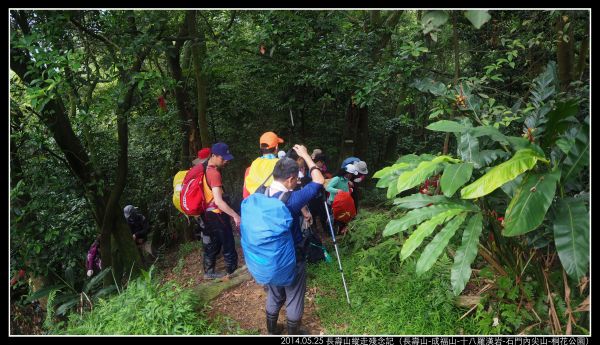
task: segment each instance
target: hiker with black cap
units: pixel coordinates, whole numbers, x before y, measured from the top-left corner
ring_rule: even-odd
[[[124,216],[127,222],[131,232],[133,240],[139,245],[143,244],[146,240],[149,230],[149,223],[146,217],[142,215],[138,209],[132,205],[128,205],[124,207]]]
[[[300,222],[303,207],[320,192],[324,180],[323,176],[303,145],[296,145],[292,148],[306,162],[312,181],[299,190],[293,191],[297,185],[299,168],[297,162],[287,157],[281,159],[274,165],[273,176],[274,180],[269,187],[258,188],[256,192],[242,202],[242,245],[248,269],[258,283],[267,287],[266,318],[268,334],[278,334],[277,320],[280,310],[285,303],[286,309],[288,334],[300,334],[306,332],[299,329],[304,310],[304,297],[306,289],[306,256]]]
[[[280,157],[278,153],[278,145],[284,142],[284,140],[278,137],[276,133],[272,132],[264,132],[259,139],[259,144],[261,155],[262,156],[255,159],[245,172],[243,190],[243,197],[244,199],[253,193],[260,185],[269,186],[273,180],[271,176],[274,166]]]
[[[202,239],[204,252],[203,261],[205,279],[212,279],[224,277],[225,273],[215,271],[216,258],[222,247],[227,274],[233,273],[238,268],[238,257],[235,247],[231,219],[233,219],[236,229],[239,229],[241,219],[237,212],[234,211],[223,198],[223,190],[222,179],[220,170],[230,161],[234,158],[229,151],[227,144],[219,142],[212,145],[211,150],[211,154],[207,164],[207,168],[204,176],[203,191],[205,200],[207,207],[204,216],[205,224],[205,228],[202,233]]]

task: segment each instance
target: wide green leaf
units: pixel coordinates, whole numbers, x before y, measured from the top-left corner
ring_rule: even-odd
[[[383,232],[383,236],[389,236],[407,229],[414,225],[419,224],[425,220],[433,217],[434,216],[447,211],[456,209],[465,210],[470,210],[467,206],[451,203],[453,204],[443,204],[426,207],[413,210],[407,213],[399,219],[391,220],[386,226]]]
[[[472,135],[471,128],[465,132],[461,134],[458,140],[457,152],[460,158],[465,162],[469,162],[474,164],[474,167],[479,168],[480,166],[480,159],[479,142],[477,138]]]
[[[397,183],[395,182],[393,182],[389,184],[388,189],[386,195],[388,199],[392,199],[393,198],[399,193],[397,187]]]
[[[397,163],[390,166],[386,167],[376,172],[373,176],[373,178],[378,178],[378,179],[388,175],[397,170],[406,167],[411,166],[407,163]]]
[[[529,173],[525,175],[521,184],[517,189],[505,212],[505,222],[502,234],[505,236],[515,236],[524,234],[534,230],[541,225],[550,206],[554,197],[557,183],[560,178],[560,170],[558,169],[550,173],[542,174],[535,174]]]
[[[479,157],[480,167],[484,167],[489,165],[498,159],[507,157],[509,154],[508,152],[501,150],[481,150],[479,153]]]
[[[409,85],[416,88],[422,92],[429,92],[437,96],[445,96],[448,91],[445,84],[427,77],[419,79]]]
[[[83,290],[83,292],[87,293],[93,288],[101,282],[102,282],[105,276],[110,272],[111,272],[111,268],[109,267],[103,270],[91,279],[85,286]]]
[[[80,301],[79,295],[75,294],[68,302],[66,302],[59,307],[58,307],[56,311],[56,315],[60,316],[65,314],[69,309],[77,305]]]
[[[521,184],[523,179],[523,175],[519,175],[514,179],[508,182],[501,186],[501,188],[506,194],[508,196],[512,199],[516,190]]]
[[[515,178],[524,172],[534,167],[538,160],[548,163],[546,159],[538,153],[530,149],[524,149],[516,152],[514,156],[509,160],[498,165],[489,170],[485,175],[465,187],[461,191],[461,198],[466,199],[472,199],[487,195],[499,187]]]
[[[405,197],[401,198],[396,198],[393,203],[394,205],[398,205],[399,208],[409,209],[413,209],[423,207],[429,204],[447,203],[451,201],[443,195],[432,195],[434,196],[418,193]]]
[[[396,162],[397,163],[407,163],[416,165],[421,162],[424,161],[432,160],[436,156],[429,154],[416,155],[414,154],[407,154],[409,155],[404,155],[399,158]]]
[[[551,146],[555,143],[557,136],[564,132],[567,128],[578,121],[575,118],[579,110],[578,102],[575,98],[562,102],[556,104],[555,108],[546,115],[548,120],[546,124],[546,131],[542,139],[543,145],[545,147]]]
[[[457,162],[459,161],[449,156],[439,156],[430,161],[422,162],[413,170],[402,173],[398,179],[397,186],[397,192],[400,193],[405,190],[415,187],[423,182],[432,175],[436,173],[440,167],[440,164],[444,162]]]
[[[472,24],[476,29],[480,29],[483,24],[484,24],[491,19],[491,17],[487,10],[467,10],[469,11],[465,11],[465,16]]]
[[[467,128],[459,123],[454,121],[444,120],[440,120],[429,125],[425,128],[433,131],[448,132],[456,132],[461,133],[468,129]]]
[[[478,213],[471,218],[467,224],[463,233],[461,246],[458,249],[455,256],[453,266],[451,270],[451,283],[454,294],[459,295],[464,289],[471,276],[471,263],[475,260],[478,251],[479,237],[482,231],[482,213]]]
[[[491,126],[480,126],[478,127],[474,127],[470,129],[472,136],[476,138],[483,136],[489,136],[492,140],[503,143],[508,143],[507,137],[503,134],[496,128]]]
[[[93,299],[97,299],[101,297],[106,296],[116,291],[118,291],[117,287],[114,285],[110,285],[110,286],[103,288],[94,293],[93,298]]]
[[[447,197],[451,197],[456,191],[470,179],[472,173],[473,167],[473,163],[462,163],[458,164],[453,164],[446,167],[440,181],[443,194]]]
[[[381,188],[386,188],[392,184],[396,184],[398,176],[406,170],[413,169],[417,164],[398,163],[383,169],[382,170],[390,168],[386,171],[379,177],[379,180],[376,185],[376,187]]]
[[[465,210],[459,209],[452,209],[441,213],[433,217],[429,220],[424,222],[418,226],[416,230],[411,234],[404,244],[401,250],[401,260],[405,260],[409,256],[410,256],[415,249],[419,247],[423,240],[428,236],[432,234],[437,226],[449,220]]]
[[[29,303],[44,297],[48,296],[51,292],[55,290],[59,291],[64,288],[66,288],[67,287],[63,284],[55,284],[57,285],[53,285],[45,287],[34,292],[26,298],[25,302]]]
[[[590,235],[589,214],[583,200],[572,198],[567,198],[560,201],[557,208],[557,213],[554,222],[554,239],[556,248],[562,265],[569,276],[577,280],[586,274],[590,257],[590,243],[589,239]]]
[[[396,184],[397,178],[398,176],[394,174],[389,173],[384,176],[380,177],[376,185],[377,188],[387,188],[391,183]]]
[[[563,163],[563,181],[565,182],[577,175],[582,168],[589,165],[589,155],[590,157],[589,148],[590,144],[589,137],[589,127],[586,125],[582,125],[581,129],[575,138],[575,143],[571,146],[566,158]]]
[[[516,151],[524,149],[530,149],[536,152],[543,157],[544,153],[544,152],[539,145],[532,143],[527,139],[523,137],[520,137],[506,136],[506,138],[509,143],[512,147],[514,151]]]
[[[461,213],[451,220],[446,225],[432,240],[424,249],[416,265],[416,273],[419,275],[429,270],[437,260],[439,256],[447,246],[449,241],[454,235],[461,224],[465,221],[467,213]]]
[[[434,10],[432,11],[428,11],[424,13],[421,19],[421,24],[423,29],[423,33],[426,34],[430,32],[438,29],[438,27],[442,25],[448,20],[449,16],[447,12],[438,10]]]

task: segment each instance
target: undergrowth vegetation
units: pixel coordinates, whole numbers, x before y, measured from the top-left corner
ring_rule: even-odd
[[[417,334],[479,334],[477,325],[472,318],[459,319],[466,310],[453,306],[453,296],[450,289],[448,268],[452,265],[450,259],[444,255],[429,272],[418,278],[414,272],[416,260],[400,261],[397,239],[382,240],[381,233],[390,217],[384,213],[371,211],[362,211],[351,224],[348,235],[340,240],[340,255],[348,287],[352,307],[345,302],[345,294],[336,262],[329,264],[323,263],[309,267],[309,286],[317,288],[316,302],[318,315],[327,334],[394,334],[398,335]]]
[[[172,281],[160,286],[153,277],[151,268],[150,272],[143,272],[140,278],[130,281],[128,287],[117,296],[106,300],[101,300],[91,312],[81,315],[74,313],[70,315],[67,327],[63,330],[56,330],[57,334],[142,335],[157,335],[161,334],[178,335],[207,334],[219,334],[219,330],[206,319],[202,315],[203,306],[197,304],[194,296],[191,290],[183,289]]]

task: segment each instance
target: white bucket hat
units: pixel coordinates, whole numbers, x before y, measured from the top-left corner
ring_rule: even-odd
[[[368,171],[366,162],[362,161],[357,161],[359,162],[354,162],[353,164],[356,168],[359,173],[364,175],[368,174]]]
[[[130,216],[132,212],[135,208],[133,205],[128,205],[123,208],[125,218],[128,219]]]
[[[358,171],[354,164],[349,164],[345,166],[345,171],[354,175],[358,175],[359,172]]]

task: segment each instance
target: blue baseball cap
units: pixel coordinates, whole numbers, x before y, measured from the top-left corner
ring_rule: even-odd
[[[224,160],[229,161],[233,159],[234,158],[229,151],[228,145],[222,142],[218,142],[218,143],[213,144],[211,148],[211,152],[212,154],[221,156]]]

